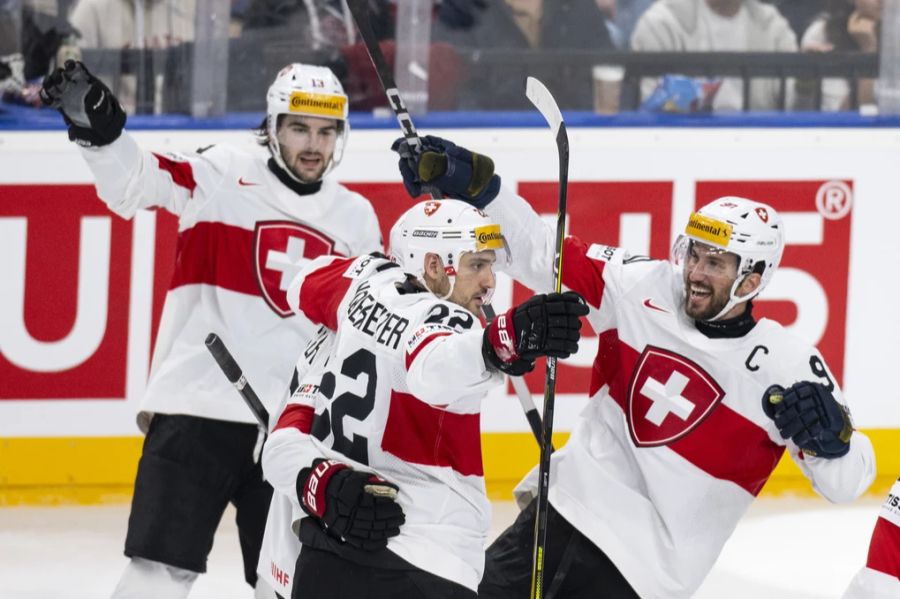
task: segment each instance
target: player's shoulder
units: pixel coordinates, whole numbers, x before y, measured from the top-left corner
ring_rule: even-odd
[[[602,265],[604,277],[607,281],[614,280],[619,282],[626,288],[632,284],[649,278],[657,282],[668,281],[672,276],[673,270],[671,262],[664,260],[653,259],[647,256],[633,253],[626,248],[601,244],[591,244],[586,251],[586,256],[593,261]]]
[[[251,160],[252,156],[243,152],[232,146],[225,144],[200,146],[191,152],[184,153],[175,151],[162,151],[153,153],[175,162],[188,163],[195,177],[204,173],[212,173],[223,175],[234,168],[236,164]]]
[[[766,318],[760,318],[752,331],[745,336],[745,343],[753,346],[754,363],[760,366],[765,366],[764,370],[782,384],[789,384],[801,380],[827,379],[833,385],[835,380],[818,349],[812,344],[776,321]]]
[[[338,203],[336,206],[342,209],[364,213],[375,218],[375,212],[371,203],[366,197],[359,193],[348,188],[330,177],[323,178],[322,191],[331,194]]]
[[[412,322],[422,326],[429,325],[444,327],[450,332],[462,333],[469,330],[481,328],[481,322],[478,317],[467,309],[457,304],[440,298],[429,292],[422,292],[409,297],[407,310]]]
[[[244,148],[230,144],[215,144],[198,147],[194,153],[197,158],[215,166],[219,170],[225,171],[231,168],[242,168],[249,164],[264,164],[264,160],[261,160],[260,155]]]
[[[756,341],[770,345],[770,351],[776,352],[785,358],[794,355],[802,354],[803,355],[816,351],[809,343],[777,321],[765,317],[758,319],[753,331],[753,336]]]
[[[379,252],[374,252],[351,258],[341,259],[341,262],[344,267],[342,277],[358,281],[363,281],[381,275],[381,277],[386,279],[399,278],[402,276],[402,270],[399,265],[392,261],[386,256]]]
[[[643,272],[648,270],[670,268],[669,261],[653,259],[648,256],[634,253],[626,248],[603,244],[594,243],[587,246],[586,256],[594,261],[619,267],[628,267],[629,271]]]

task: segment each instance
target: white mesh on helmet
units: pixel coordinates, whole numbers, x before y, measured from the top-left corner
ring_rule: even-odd
[[[691,240],[722,250],[735,254],[739,257],[738,274],[731,288],[729,302],[712,320],[719,319],[736,305],[756,297],[770,281],[781,260],[784,247],[784,227],[780,216],[771,206],[744,198],[728,196],[717,199],[702,207],[690,217],[684,233],[680,235],[673,247],[672,256],[676,265],[682,266]],[[746,275],[760,271],[760,283],[754,291],[744,296],[736,296],[737,289]]]
[[[488,249],[494,250],[496,254],[495,270],[501,269],[510,261],[510,255],[499,225],[483,212],[462,201],[442,199],[422,202],[415,205],[400,217],[391,229],[389,241],[389,251],[391,259],[424,283],[424,261],[426,254],[433,253],[440,256],[451,282],[449,295],[453,289],[457,267],[464,252],[476,252]]]
[[[266,123],[269,147],[275,161],[287,174],[299,182],[297,178],[284,164],[276,134],[279,114],[291,114],[334,119],[340,122],[339,132],[332,157],[323,174],[330,172],[340,163],[349,133],[348,108],[349,101],[340,82],[329,68],[298,63],[294,63],[285,67],[279,72],[267,93],[267,116]]]

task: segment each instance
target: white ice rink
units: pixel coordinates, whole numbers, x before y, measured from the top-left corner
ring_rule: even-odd
[[[851,577],[864,561],[868,542],[881,502],[877,498],[863,499],[850,506],[833,506],[821,499],[758,499],[723,550],[716,566],[694,599],[837,599]],[[126,561],[121,552],[128,513],[128,505],[96,507],[0,508],[0,599],[95,599],[108,597]],[[223,518],[210,559],[208,573],[198,579],[190,599],[250,599],[251,591],[244,583],[233,512],[228,511]],[[510,503],[494,503],[494,536],[515,517],[515,507]]]

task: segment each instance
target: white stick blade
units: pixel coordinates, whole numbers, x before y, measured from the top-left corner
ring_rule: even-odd
[[[528,77],[526,84],[526,96],[534,105],[544,117],[551,128],[554,136],[556,136],[563,121],[562,115],[554,98],[544,84],[534,77]]]

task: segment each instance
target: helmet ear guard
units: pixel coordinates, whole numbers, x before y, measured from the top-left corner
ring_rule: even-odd
[[[332,156],[322,176],[336,168],[342,159],[350,129],[348,119],[349,101],[340,82],[329,68],[298,63],[294,63],[285,67],[279,72],[267,93],[267,107],[266,126],[269,149],[277,165],[293,179],[302,183],[285,165],[277,136],[278,116],[288,114],[333,119],[338,123],[338,134]]]
[[[780,262],[784,248],[784,227],[780,216],[771,206],[743,198],[727,196],[717,199],[691,214],[684,232],[676,241],[672,250],[672,260],[677,266],[682,266],[691,242],[698,242],[738,256],[737,275],[732,285],[728,303],[712,320],[719,320],[736,305],[750,300],[757,296],[770,282]],[[754,273],[760,275],[760,281],[756,288],[748,294],[739,296],[737,292],[741,284],[747,276]]]

